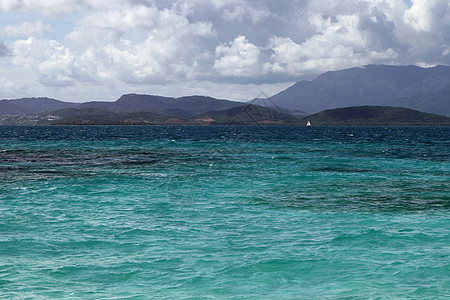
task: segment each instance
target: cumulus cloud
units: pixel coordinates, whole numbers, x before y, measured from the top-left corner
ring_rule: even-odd
[[[450,43],[450,3],[446,0],[413,0],[410,8],[404,11],[403,19],[404,23],[402,30],[403,31],[404,43],[408,45],[408,50],[401,54],[409,60],[419,64],[427,65],[442,64],[450,64],[450,58],[447,53],[448,46]]]
[[[207,22],[200,22],[192,23],[183,15],[170,10],[160,10],[156,7],[139,5],[96,12],[87,16],[79,21],[72,32],[68,34],[64,44],[55,40],[29,38],[25,40],[19,40],[14,43],[14,63],[26,66],[38,74],[39,80],[43,83],[54,86],[72,85],[76,81],[99,81],[118,80],[132,84],[164,82],[192,77],[200,61],[209,55],[195,42],[202,38],[214,36],[211,24]]]
[[[74,56],[72,52],[63,45],[53,40],[42,40],[31,37],[25,40],[19,40],[14,43],[13,60],[15,64],[25,66],[36,73],[40,82],[50,86],[65,86],[74,84],[73,72],[74,68]]]
[[[216,55],[216,59],[214,65],[214,69],[218,71],[221,75],[228,76],[251,76],[257,74],[258,70],[258,63],[260,51],[255,45],[251,43],[244,36],[236,37],[232,43],[217,46],[215,51]]]
[[[208,22],[189,22],[186,16],[169,10],[160,10],[155,7],[133,7],[124,11],[113,10],[92,15],[84,19],[79,25],[68,37],[74,48],[78,48],[86,58],[91,57],[102,67],[102,75],[107,73],[112,76],[131,83],[147,82],[154,80],[162,82],[166,80],[181,79],[189,77],[201,60],[208,55],[206,51],[200,47],[202,39],[214,36],[212,25]]]
[[[265,72],[300,75],[314,72],[318,73],[326,71],[361,65],[382,63],[389,64],[424,64],[432,65],[438,63],[450,63],[449,59],[444,55],[448,52],[450,20],[449,2],[436,0],[431,1],[421,0],[414,0],[410,8],[402,1],[380,1],[347,1],[343,2],[329,1],[311,1],[308,6],[309,24],[314,32],[298,43],[288,36],[274,36],[269,39],[269,48],[272,52],[269,61],[264,63],[263,68]]]
[[[264,64],[264,68],[265,72],[286,73],[300,75],[309,72],[323,72],[329,70],[333,70],[380,61],[393,61],[398,55],[391,47],[373,36],[372,28],[366,28],[366,30],[361,30],[361,18],[355,15],[343,15],[333,18],[330,17],[326,18],[317,15],[310,18],[310,23],[316,27],[318,33],[301,43],[295,43],[292,39],[285,37],[273,37],[270,41],[270,49],[274,52],[271,56],[271,61]],[[369,27],[373,24],[365,24],[364,27]]]
[[[444,25],[442,23],[448,23],[449,19],[448,12],[450,4],[448,0],[412,0],[413,6],[412,4],[411,8],[405,11],[405,17],[406,21],[410,24],[417,30],[428,32],[436,31],[440,31],[440,25]]]

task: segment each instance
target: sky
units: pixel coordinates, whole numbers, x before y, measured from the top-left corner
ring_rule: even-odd
[[[442,0],[182,0],[0,0],[0,99],[28,97],[51,97],[66,101],[115,100],[125,93],[153,94],[174,97],[189,95],[203,95],[232,100],[246,101],[264,94],[271,96],[300,80],[313,79],[320,73],[371,64],[434,66],[438,64],[450,65],[450,0]]]

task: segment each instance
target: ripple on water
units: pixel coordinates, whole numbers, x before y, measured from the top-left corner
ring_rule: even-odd
[[[397,128],[271,127],[233,128],[233,133],[226,127],[106,127],[62,127],[0,128],[0,288],[2,298],[135,298],[178,299],[229,298],[233,299],[352,298],[397,298],[444,299],[449,297],[449,182],[449,128]]]

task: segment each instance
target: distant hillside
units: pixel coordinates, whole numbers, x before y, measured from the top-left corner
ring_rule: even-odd
[[[144,125],[186,123],[186,120],[172,117],[173,116],[164,116],[149,112],[118,113],[98,108],[83,108],[79,109],[73,108],[68,108],[55,111],[41,119],[38,124],[74,125],[85,124],[89,125],[100,124],[142,124]]]
[[[82,103],[65,102],[48,98],[29,98],[6,100],[0,100],[0,115],[19,115],[23,114],[36,115],[50,112],[65,108],[88,109],[100,109],[117,113],[146,112],[151,112],[162,115],[169,115],[184,118],[188,118],[209,111],[229,109],[235,107],[243,105],[243,103],[226,100],[221,100],[209,97],[199,96],[193,96],[176,98],[148,95],[127,94],[122,96],[117,100],[113,102],[94,101]]]
[[[163,115],[171,115],[183,118],[188,118],[207,111],[228,109],[242,105],[242,103],[226,100],[221,100],[209,97],[199,96],[194,96],[175,98],[150,95],[127,94],[122,96],[115,102],[88,102],[80,105],[81,108],[100,108],[120,113],[126,113],[142,111],[143,112],[152,112]]]
[[[428,113],[424,113],[419,111],[398,107],[372,106],[359,106],[357,107],[338,108],[336,109],[326,110],[309,116],[303,119],[305,123],[309,121],[314,125],[450,125],[450,118],[445,116]]]
[[[73,103],[60,101],[55,99],[42,97],[43,98],[25,98],[9,100],[0,100],[0,115],[9,115],[32,114],[39,114],[60,109],[67,108],[75,107],[79,104]]]
[[[248,104],[237,107],[220,111],[213,111],[204,113],[192,118],[192,121],[201,123],[216,124],[232,124],[236,125],[241,124],[289,124],[300,123],[299,119],[291,115],[280,112],[273,109],[251,104]]]
[[[299,123],[299,119],[287,114],[281,113],[271,109],[254,105],[248,104],[233,108],[219,111],[214,111],[203,113],[189,119],[186,119],[175,116],[165,115],[161,115],[150,112],[133,112],[129,113],[115,112],[98,108],[68,108],[55,111],[48,115],[43,116],[37,123],[43,125],[47,124],[62,125],[72,125],[85,124],[89,125],[100,124],[125,124],[123,125],[134,124],[152,125],[161,124],[184,124],[217,125],[226,124],[239,125],[262,124],[290,124]]]
[[[83,124],[91,125],[102,124],[108,124],[127,125],[134,124],[147,125],[168,124],[201,125],[238,125],[271,124],[285,125],[290,124],[305,124],[308,120],[314,125],[450,125],[450,118],[444,116],[398,107],[374,106],[363,106],[333,109],[320,112],[309,116],[301,120],[291,115],[257,105],[248,104],[226,110],[206,112],[188,119],[165,115],[161,115],[150,112],[119,113],[97,108],[68,108],[55,111],[50,115],[44,115],[36,124],[76,125]]]
[[[435,112],[441,115],[450,116],[450,84],[436,91],[419,94],[414,96],[397,99],[395,101],[396,105],[402,107],[406,107],[418,110],[425,112]]]
[[[423,68],[412,66],[369,65],[361,68],[354,68],[337,71],[327,72],[310,81],[300,81],[287,89],[271,97],[271,103],[292,110],[305,111],[311,113],[333,108],[354,106],[369,105],[403,106],[414,109],[422,109],[427,112],[442,113],[446,110],[446,115],[450,116],[448,99],[432,93],[444,89],[450,85],[450,66],[438,66],[431,68]],[[251,103],[264,105],[259,98]],[[431,99],[434,105],[428,105]],[[418,95],[428,95],[428,98]]]

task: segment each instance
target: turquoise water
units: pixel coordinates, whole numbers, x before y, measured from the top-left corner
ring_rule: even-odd
[[[450,299],[450,127],[306,127],[210,126],[204,127],[75,126],[71,127],[0,127],[0,299],[332,299]]]

